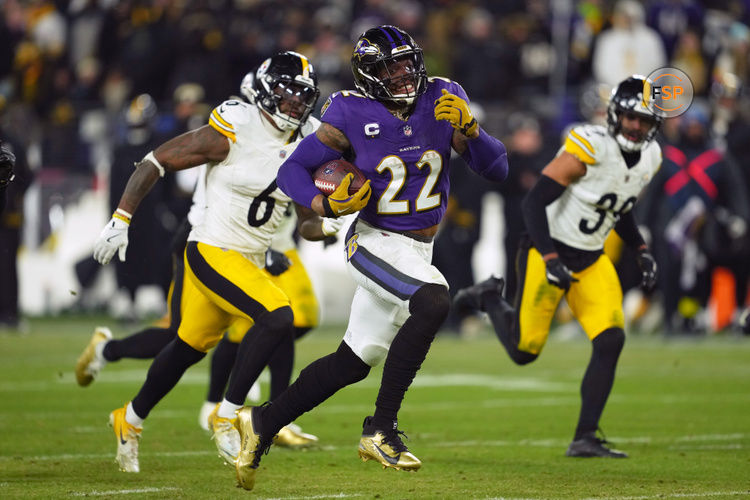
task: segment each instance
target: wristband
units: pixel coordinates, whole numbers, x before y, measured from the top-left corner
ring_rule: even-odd
[[[323,197],[325,198],[322,200],[323,210],[324,208],[325,217],[332,218],[337,218],[337,216],[333,211],[330,205],[330,203],[327,197]]]
[[[133,215],[124,210],[120,208],[119,208],[113,213],[112,217],[120,220],[124,222],[129,225]]]
[[[159,177],[164,177],[165,173],[165,169],[155,157],[155,156],[152,150],[143,158],[142,162],[147,160],[151,162],[155,165],[159,172]]]

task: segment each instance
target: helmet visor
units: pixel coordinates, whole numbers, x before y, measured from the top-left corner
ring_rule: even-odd
[[[312,109],[317,99],[318,94],[318,90],[312,87],[287,80],[280,80],[272,90],[277,97],[277,108],[280,113],[288,116],[296,120],[302,120]]]
[[[375,69],[377,76],[392,97],[396,98],[407,97],[413,97],[417,95],[419,84],[419,61],[417,55],[413,52],[378,62]]]

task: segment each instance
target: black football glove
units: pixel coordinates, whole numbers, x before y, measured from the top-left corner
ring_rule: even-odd
[[[559,258],[552,258],[546,262],[546,278],[549,283],[567,292],[573,282],[578,282],[579,280],[571,275],[570,271],[562,262]]]
[[[657,281],[657,264],[652,254],[646,249],[640,249],[637,254],[637,262],[642,274],[641,286],[646,292],[653,290]]]
[[[0,142],[0,187],[7,185],[14,178],[13,169],[16,159],[13,153],[7,147]]]
[[[286,255],[270,248],[266,251],[265,258],[265,268],[272,276],[277,276],[285,272],[291,266],[291,262]]]

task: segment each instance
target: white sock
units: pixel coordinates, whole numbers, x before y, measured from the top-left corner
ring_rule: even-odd
[[[219,407],[217,414],[218,417],[232,419],[236,418],[236,411],[242,408],[242,405],[238,405],[231,403],[225,399],[223,399]]]
[[[104,357],[103,352],[103,351],[106,345],[109,341],[99,342],[95,347],[95,356],[96,358],[99,362],[101,367],[102,367],[109,361]]]
[[[137,428],[142,428],[144,419],[138,416],[134,410],[131,402],[129,402],[126,409],[126,414],[125,419],[129,424],[134,426]]]

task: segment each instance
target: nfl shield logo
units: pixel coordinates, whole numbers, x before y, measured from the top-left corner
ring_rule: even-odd
[[[279,153],[279,157],[282,159],[286,157],[287,153],[286,150],[281,150]]]
[[[411,126],[407,125],[405,127],[404,125],[403,131],[404,135],[408,137],[412,135],[412,130]]]

